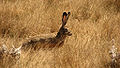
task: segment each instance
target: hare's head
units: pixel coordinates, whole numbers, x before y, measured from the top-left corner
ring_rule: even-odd
[[[70,15],[70,12],[68,12],[68,15],[65,11],[62,16],[62,25],[58,33],[57,37],[59,37],[63,36],[61,37],[66,36],[64,37],[68,36],[71,36],[73,34],[66,28],[65,27],[65,26]]]
[[[64,27],[63,29],[62,27],[59,31],[60,35],[67,36],[71,36],[72,34],[68,29]]]

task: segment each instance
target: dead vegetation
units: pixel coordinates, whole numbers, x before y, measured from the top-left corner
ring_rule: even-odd
[[[40,0],[0,0],[0,44],[5,43],[9,50],[14,44],[16,49],[17,48],[18,48],[24,40],[30,36],[32,37],[35,36],[43,34],[48,34],[56,32],[58,32],[59,28],[60,25],[61,27],[61,14],[65,11],[70,11],[71,15],[66,26],[72,32],[72,36],[67,38],[64,42],[64,44],[61,48],[57,49],[49,50],[44,50],[40,49],[39,51],[34,51],[32,52],[28,50],[27,52],[22,51],[21,54],[20,58],[18,63],[11,63],[12,61],[6,58],[1,61],[0,62],[0,67],[3,68],[34,68],[49,68],[53,67],[60,68],[111,68],[110,64],[109,63],[111,62],[111,58],[109,54],[109,50],[111,49],[112,45],[111,40],[114,39],[116,44],[115,47],[117,47],[119,52],[120,50],[120,46],[119,48],[120,42],[120,20],[120,12],[119,7],[120,9],[120,4],[119,0],[64,0],[66,1],[60,0],[44,0],[46,1]]]

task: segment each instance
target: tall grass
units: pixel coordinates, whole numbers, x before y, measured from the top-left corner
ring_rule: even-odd
[[[50,51],[48,50],[44,50],[36,51],[31,53],[30,51],[25,52],[23,51],[20,58],[19,62],[11,64],[12,61],[7,59],[3,60],[0,66],[2,68],[10,68],[8,67],[17,68],[107,68],[111,67],[108,64],[111,60],[108,52],[113,43],[109,42],[113,39],[115,39],[115,45],[120,51],[120,46],[119,48],[120,42],[120,22],[119,24],[120,16],[120,5],[119,0],[64,0],[66,1],[60,0],[0,0],[0,42],[6,44],[9,48],[14,44],[17,48],[23,40],[28,37],[37,35],[57,32],[61,24],[61,16],[64,11],[70,11],[71,15],[68,21],[67,26],[72,33],[72,36],[67,38],[64,45],[60,48],[58,49],[54,49]]]

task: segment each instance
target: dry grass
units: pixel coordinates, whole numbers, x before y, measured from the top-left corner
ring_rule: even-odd
[[[120,46],[119,48],[120,42],[120,13],[120,5],[119,0],[64,0],[66,1],[60,0],[0,0],[0,42],[3,43],[8,44],[6,45],[10,48],[12,44],[16,45],[17,48],[21,42],[26,38],[30,36],[34,36],[37,35],[50,33],[57,32],[61,23],[61,16],[64,11],[70,11],[71,13],[70,19],[68,21],[67,26],[71,31],[73,35],[70,37],[66,39],[64,46],[58,49],[54,49],[50,51],[48,50],[42,50],[35,52],[26,51],[28,52],[22,52],[20,60],[15,64],[9,63],[13,61],[7,60],[8,59],[1,61],[4,63],[1,63],[0,67],[5,68],[10,68],[8,67],[15,68],[110,68],[109,64],[111,60],[108,52],[111,47],[113,43],[110,41],[115,38],[115,45],[120,51]]]

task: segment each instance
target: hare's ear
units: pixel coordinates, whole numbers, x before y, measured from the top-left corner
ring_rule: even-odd
[[[67,13],[65,11],[62,16],[62,26],[66,25],[67,15]]]
[[[67,19],[67,21],[71,13],[69,12],[68,11]]]
[[[68,14],[65,12],[64,11],[62,18],[62,26],[64,27],[65,26],[70,15],[70,12],[68,12]]]

